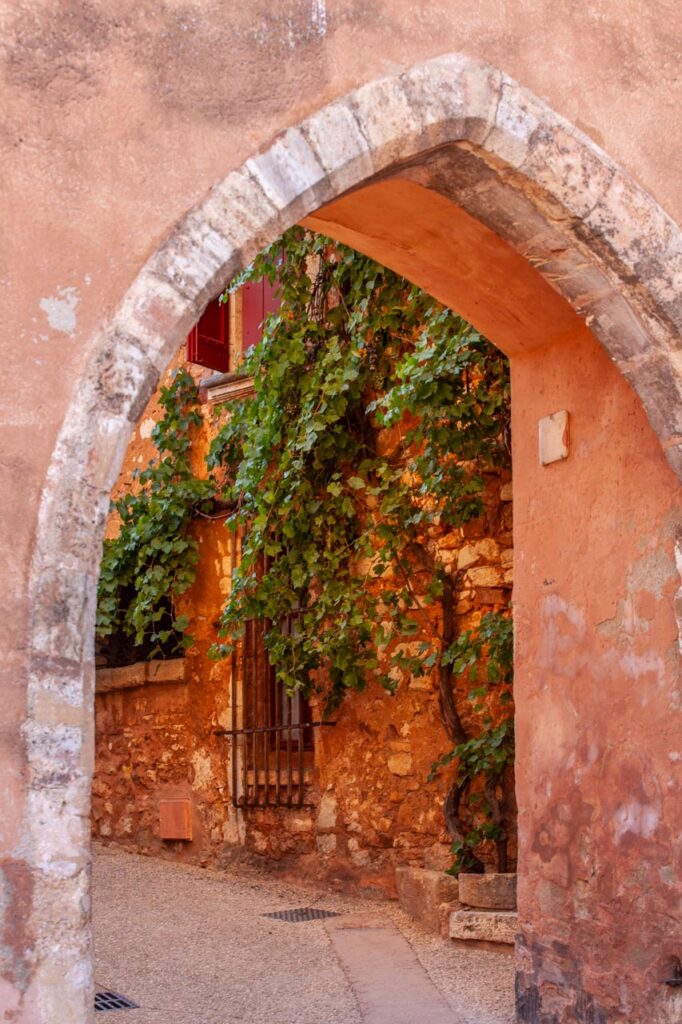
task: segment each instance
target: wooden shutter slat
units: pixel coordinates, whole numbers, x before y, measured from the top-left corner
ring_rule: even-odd
[[[264,306],[263,281],[247,282],[242,288],[242,350],[245,355],[248,350],[259,342],[261,337],[261,327],[264,316]]]

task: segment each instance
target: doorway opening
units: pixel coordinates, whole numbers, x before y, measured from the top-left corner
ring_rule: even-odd
[[[313,897],[365,891],[397,898],[414,923],[449,942],[452,914],[470,949],[456,953],[457,975],[480,960],[482,941],[512,952],[516,845],[511,717],[511,641],[496,632],[509,624],[512,558],[508,367],[480,334],[398,276],[351,250],[305,231],[288,241],[310,272],[307,289],[296,279],[283,283],[282,305],[265,329],[259,366],[216,355],[215,345],[243,352],[248,294],[213,303],[188,339],[188,354],[216,372],[211,376],[183,353],[141,419],[115,490],[117,518],[104,551],[101,624],[128,623],[152,655],[145,670],[99,671],[96,702],[95,835],[110,847],[213,867],[242,863],[318,883]],[[250,446],[267,430],[274,388],[296,434],[315,421],[298,404],[314,385],[313,408],[334,402],[332,383],[342,378],[343,405],[304,450],[312,461],[307,473],[319,486],[300,515],[305,534],[296,553],[291,514],[270,524],[253,556],[254,497],[233,488],[247,458],[218,463],[216,441]],[[206,505],[206,490],[186,490],[195,519],[181,527],[196,548],[191,587],[170,554],[168,579],[182,584],[150,601],[150,585],[172,540],[148,525],[170,500],[177,518],[178,487],[169,462],[182,429],[189,430],[192,468],[198,475],[205,453],[220,473],[215,505]],[[501,871],[507,892],[483,907],[504,912],[504,928],[477,935],[475,918],[460,906],[454,872],[482,872]],[[218,621],[225,599],[250,587],[264,595],[282,583],[273,560],[289,558],[278,603],[258,620],[232,613],[229,637]],[[181,679],[167,671],[152,643],[168,643],[168,602],[172,627],[182,624],[188,636]],[[497,1005],[495,1021],[510,1021],[512,989],[508,963],[495,968],[506,983],[480,998]],[[293,325],[309,358],[292,357],[294,380],[280,385]],[[413,391],[392,427],[370,408],[385,399],[405,401],[407,385]],[[263,473],[248,476],[274,489],[278,478],[276,442],[267,448]],[[336,621],[358,616],[339,656]],[[454,748],[469,740],[467,770],[451,768]],[[316,556],[299,556],[324,515]],[[316,376],[340,335],[345,338],[326,375]],[[291,650],[299,676],[277,673]],[[338,537],[335,525],[343,510],[354,521]],[[279,450],[289,475],[293,439]],[[211,330],[231,313],[232,334]],[[301,645],[307,629],[322,657]],[[252,574],[239,574],[245,544]],[[314,605],[332,595],[322,617]],[[168,451],[162,447],[171,423],[174,433]],[[294,495],[305,490],[304,479],[291,484]],[[335,560],[331,572],[322,565],[326,553]],[[303,561],[311,566],[307,582],[300,576]],[[332,438],[345,463],[328,451]],[[147,603],[129,604],[131,589]],[[211,332],[212,348],[202,348],[200,340]],[[349,330],[363,308],[366,321]],[[414,379],[405,371],[416,358]]]

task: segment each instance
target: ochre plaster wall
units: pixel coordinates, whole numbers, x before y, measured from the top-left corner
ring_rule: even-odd
[[[432,783],[427,780],[433,763],[451,747],[440,721],[437,679],[404,677],[394,697],[374,683],[363,693],[350,693],[334,716],[335,726],[315,732],[314,761],[306,791],[306,807],[236,810],[231,803],[230,739],[214,732],[231,724],[231,662],[209,659],[208,648],[217,638],[215,623],[230,585],[233,537],[222,521],[198,520],[193,525],[201,550],[195,583],[181,600],[180,612],[188,616],[194,643],[186,654],[185,682],[156,683],[97,694],[95,702],[95,768],[92,811],[93,835],[101,841],[148,854],[221,867],[242,856],[259,858],[282,871],[329,882],[340,887],[374,888],[395,896],[395,866],[406,864],[446,870],[454,861],[441,807],[454,771],[445,769]],[[430,527],[444,565],[461,574],[455,623],[457,634],[476,625],[484,612],[506,608],[511,594],[513,571],[511,483],[507,471],[487,475],[484,515],[458,530]],[[134,476],[156,453],[150,434],[162,412],[156,391],[131,439],[113,497],[119,497],[136,486]],[[190,799],[194,834],[188,843],[160,840],[159,800]],[[224,413],[205,402],[200,408],[205,422],[195,433],[192,452],[196,473],[204,473],[203,455]],[[473,735],[478,727],[467,698],[470,685],[464,677],[457,684],[458,707],[466,730]],[[198,382],[208,371],[184,362],[184,346],[162,383],[167,385],[176,367],[188,368]],[[516,862],[515,820],[510,821],[510,869]],[[107,525],[107,535],[114,536],[118,527],[115,512]],[[482,855],[492,865],[491,849]],[[506,789],[514,787],[510,773]]]

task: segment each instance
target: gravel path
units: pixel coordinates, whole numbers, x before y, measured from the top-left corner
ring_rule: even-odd
[[[510,1024],[513,1020],[513,958],[459,947],[423,933],[392,903],[341,895],[309,887],[301,888],[246,868],[217,872],[124,853],[106,847],[95,854],[93,891],[97,987],[115,991],[140,1004],[141,1009],[97,1013],[100,1024],[364,1024],[355,995],[321,921],[289,923],[262,917],[266,912],[313,905],[343,913],[380,913],[389,916],[409,942],[422,966],[453,1010],[452,1024]]]

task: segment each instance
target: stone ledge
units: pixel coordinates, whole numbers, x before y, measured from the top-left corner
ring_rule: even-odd
[[[199,385],[201,401],[212,404],[230,401],[249,396],[254,393],[254,379],[239,373],[219,373],[201,380]]]
[[[493,912],[487,911],[474,911],[456,910],[450,914],[450,938],[457,940],[477,941],[509,945],[514,945],[518,928],[518,916],[516,912],[508,911]]]
[[[97,694],[139,687],[147,685],[179,683],[186,683],[186,662],[184,658],[154,660],[147,662],[138,662],[131,665],[114,668],[105,668],[97,669],[95,675],[95,690]]]
[[[517,877],[515,873],[499,873],[477,874],[460,873],[459,878],[459,887],[460,901],[466,906],[487,910],[510,911],[516,909],[516,891]]]

